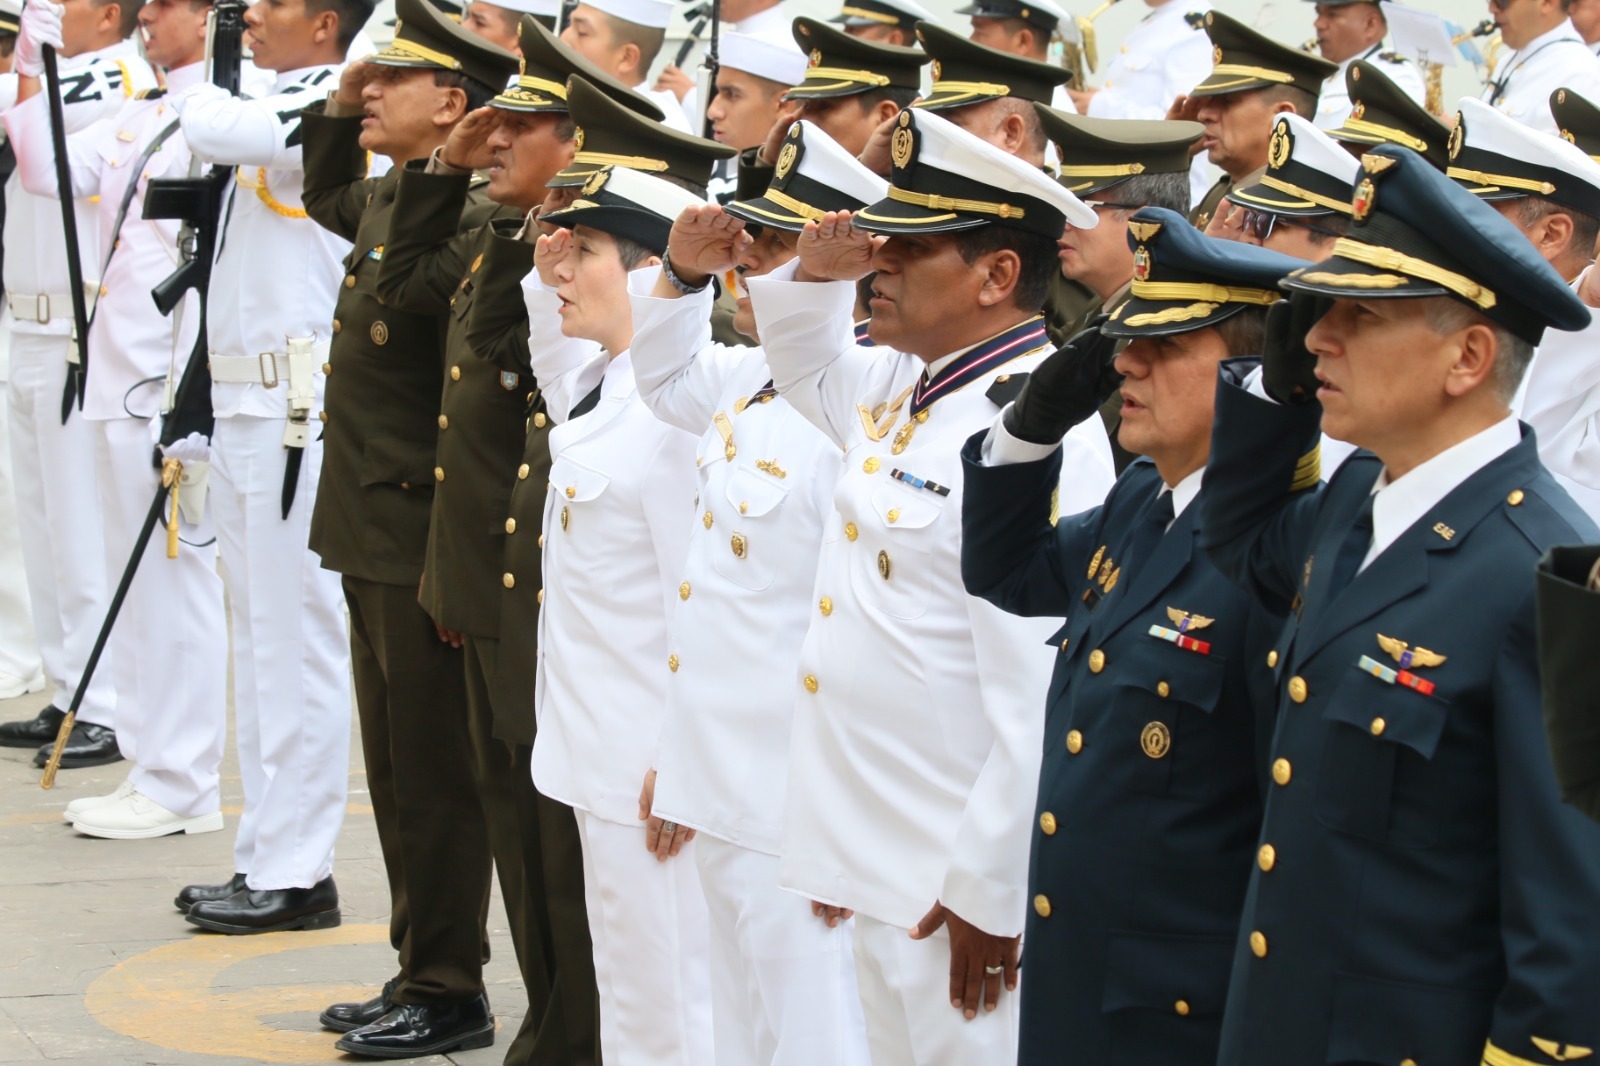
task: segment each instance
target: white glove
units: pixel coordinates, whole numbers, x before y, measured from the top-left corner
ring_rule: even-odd
[[[20,30],[15,44],[13,69],[20,75],[40,77],[44,74],[42,47],[47,44],[59,51],[63,48],[62,31],[63,6],[48,0],[28,0],[20,19]]]
[[[176,112],[181,116],[185,113],[186,108],[197,103],[215,102],[220,99],[232,99],[232,95],[227,89],[209,82],[200,82],[186,88],[167,99]]]
[[[209,473],[209,439],[200,433],[191,433],[186,437],[162,447],[163,457],[182,462],[182,474],[179,484],[178,501],[180,513],[184,521],[192,526],[200,524],[204,516]]]

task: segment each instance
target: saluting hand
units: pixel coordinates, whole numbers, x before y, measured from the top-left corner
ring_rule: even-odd
[[[872,272],[872,258],[874,252],[887,238],[853,228],[851,211],[826,212],[821,219],[806,222],[798,243],[801,274],[811,280],[837,280],[856,281]]]
[[[712,275],[719,275],[734,267],[739,257],[752,242],[743,221],[729,214],[716,204],[689,206],[679,216],[670,231],[668,253],[675,275],[689,285],[704,284]]]
[[[783,103],[775,120],[764,142],[757,153],[757,160],[769,166],[775,166],[781,147],[793,122],[800,118],[804,108],[803,100]]]
[[[1091,417],[1120,385],[1123,376],[1114,369],[1116,341],[1102,332],[1101,327],[1109,318],[1102,314],[1036,367],[1016,399],[1005,413],[1005,430],[1020,440],[1043,445],[1057,444],[1075,426]]]
[[[949,994],[952,1006],[961,1010],[968,1020],[976,1019],[980,1002],[987,1013],[997,1009],[1002,983],[1007,990],[1016,990],[1021,936],[1006,937],[993,935],[969,923],[937,901],[933,907],[909,934],[913,940],[922,940],[932,936],[941,926],[947,926],[950,944]]]
[[[886,179],[890,177],[892,166],[892,143],[893,135],[898,126],[898,113],[880,124],[869,137],[858,159],[870,171]]]
[[[357,59],[347,64],[341,73],[339,85],[334,96],[334,102],[343,108],[359,108],[364,106],[364,88],[380,72],[377,66],[362,59]]]
[[[1306,335],[1329,308],[1331,299],[1313,294],[1297,292],[1269,307],[1267,313],[1262,368],[1262,385],[1271,398],[1283,404],[1300,404],[1315,400],[1319,382],[1314,373],[1317,357],[1306,348]]]
[[[556,276],[556,268],[571,255],[573,244],[573,235],[571,230],[559,228],[552,233],[539,235],[535,243],[534,264],[540,280],[545,285],[555,289],[561,281]]]
[[[486,142],[498,125],[501,112],[492,107],[486,106],[468,113],[451,131],[440,154],[440,160],[447,165],[462,170],[479,170],[489,166],[493,158],[493,152]]]

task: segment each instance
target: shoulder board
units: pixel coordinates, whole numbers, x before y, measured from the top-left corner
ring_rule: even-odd
[[[1021,392],[1029,377],[1028,372],[1016,372],[997,376],[985,395],[998,407],[1003,409],[1006,405],[1014,401]]]
[[[139,91],[135,95],[135,99],[144,100],[150,100],[159,99],[167,95],[168,91],[165,87],[156,87]]]
[[[1189,12],[1184,15],[1185,20],[1192,29],[1197,30],[1202,30],[1205,25],[1205,13],[1201,12]]]
[[[1385,51],[1378,54],[1377,58],[1386,62],[1393,63],[1404,63],[1408,61],[1406,57],[1397,52],[1391,51]]]
[[[468,189],[476,189],[488,184],[490,180],[489,177],[475,171],[469,181]]]

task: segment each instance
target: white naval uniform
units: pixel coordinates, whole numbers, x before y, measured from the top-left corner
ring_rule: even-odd
[[[849,924],[831,929],[811,912],[808,902],[780,888],[778,872],[800,644],[819,606],[813,595],[817,560],[840,466],[839,449],[783,399],[762,391],[773,379],[760,348],[711,344],[712,290],[675,299],[650,297],[659,269],[631,275],[635,373],[645,402],[660,420],[701,436],[697,447],[698,501],[670,633],[679,668],[668,678],[666,718],[656,758],[655,814],[700,831],[694,849],[711,918],[712,1001],[717,1066],[868,1066],[866,1034],[857,990]]]
[[[1600,99],[1600,58],[1586,45],[1569,18],[1553,29],[1534,39],[1521,49],[1507,52],[1496,64],[1489,84],[1480,98],[1523,124],[1539,131],[1559,135],[1559,130],[1549,106],[1549,97],[1557,88],[1568,88],[1591,100]]]
[[[105,617],[110,589],[121,574],[106,574],[107,534],[95,486],[93,434],[76,408],[63,425],[61,407],[73,319],[60,203],[28,194],[15,171],[6,184],[5,283],[10,308],[9,437],[21,540],[38,645],[48,679],[56,685],[58,706],[65,708],[79,684],[87,658]],[[108,48],[60,61],[67,130],[76,133],[115,114],[128,97],[155,84],[154,74],[129,40]],[[115,689],[110,661],[103,656],[78,713],[85,722],[114,727]],[[96,203],[78,200],[76,218],[86,288],[94,285],[100,260]]]
[[[1038,711],[1050,674],[1049,623],[1011,616],[965,593],[959,574],[962,484],[959,451],[967,437],[992,423],[999,407],[985,394],[999,375],[1031,370],[1049,350],[1046,342],[937,400],[898,455],[892,443],[909,423],[909,405],[879,441],[869,438],[861,411],[904,401],[925,370],[923,360],[887,349],[854,347],[854,283],[796,283],[792,264],[749,283],[761,337],[780,392],[846,452],[818,567],[817,595],[832,601],[831,614],[814,616],[802,651],[790,767],[790,792],[804,801],[788,804],[780,874],[786,889],[856,911],[856,968],[874,1064],[1008,1062],[1016,1056],[1016,996],[1002,996],[1000,1010],[969,1023],[948,1001],[948,941],[945,929],[930,942],[910,942],[905,934],[938,902],[990,934],[1013,937],[1023,929],[1030,834],[1044,722]],[[1109,444],[1099,420],[1091,418],[1066,437],[1060,513],[1073,513],[1100,504],[1115,479]],[[895,470],[948,488],[948,495],[896,479]],[[935,374],[960,352],[933,365]]]
[[[1383,50],[1383,42],[1379,41],[1361,55],[1352,57],[1340,63],[1337,71],[1325,80],[1320,91],[1314,123],[1319,129],[1332,130],[1341,126],[1350,117],[1353,107],[1349,94],[1346,73],[1352,62],[1360,60],[1375,66],[1420,106],[1425,106],[1426,88],[1422,73],[1416,63]]]
[[[1584,511],[1600,524],[1600,360],[1595,357],[1600,338],[1600,316],[1591,308],[1591,324],[1577,332],[1546,330],[1512,406],[1515,414],[1535,430],[1541,461]],[[1589,266],[1573,284],[1576,289],[1594,266]]]
[[[286,380],[265,383],[213,383],[211,500],[231,609],[237,745],[246,800],[236,839],[235,866],[256,890],[312,886],[329,875],[346,804],[350,723],[349,650],[338,575],[324,569],[308,546],[309,522],[322,463],[318,427],[323,379],[318,355],[310,446],[306,446],[293,507],[285,520],[280,500],[285,467]],[[348,244],[303,216],[299,110],[337,84],[338,68],[321,66],[279,74],[273,95],[254,101],[208,92],[179,102],[183,131],[195,156],[238,167],[222,211],[226,222],[211,279],[207,326],[214,359],[284,352],[286,337],[318,337],[318,351],[324,353]]]
[[[115,116],[68,138],[69,169],[75,197],[99,196],[99,244],[105,269],[89,332],[90,365],[83,416],[94,434],[98,488],[106,525],[106,568],[113,579],[121,574],[161,478],[152,461],[152,419],[160,410],[163,380],[176,361],[180,374],[198,329],[198,303],[186,300],[182,321],[162,316],[151,301],[150,287],[182,264],[176,244],[180,222],[143,219],[144,179],[188,176],[190,156],[181,134],[169,135],[139,171],[133,164],[178,115],[165,98],[127,100]],[[167,560],[165,532],[150,537],[112,636],[119,747],[133,765],[129,777],[138,791],[174,813],[193,818],[220,809],[219,768],[225,736],[226,623],[210,522],[182,527],[178,559]],[[25,187],[43,196],[55,196],[55,173],[46,97],[41,93],[5,116]],[[175,92],[204,78],[203,63],[170,72],[168,88]],[[138,182],[119,233],[111,230],[130,182]]]
[[[568,417],[584,393],[554,387],[545,392],[552,463],[543,524],[542,572],[545,588],[539,619],[535,706],[538,727],[531,759],[533,781],[541,793],[575,808],[584,858],[585,890],[600,1002],[602,1054],[606,1062],[661,1066],[702,1066],[713,1061],[706,908],[696,869],[687,856],[662,864],[646,849],[643,823],[637,818],[640,789],[653,762],[666,701],[669,623],[684,562],[694,490],[694,437],[656,420],[639,396],[628,351],[600,364],[591,358],[599,346],[561,337],[558,298],[531,274],[523,286],[530,316],[530,366],[542,389],[578,366],[601,372],[599,402],[583,416]]]

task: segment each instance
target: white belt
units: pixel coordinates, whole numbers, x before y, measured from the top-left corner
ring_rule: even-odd
[[[55,319],[71,319],[74,315],[71,294],[21,294],[7,291],[6,296],[14,318],[19,322],[26,321],[46,325]],[[98,285],[92,285],[86,282],[84,287],[86,295],[86,307],[92,310],[95,298],[98,294]]]
[[[208,361],[213,383],[258,384],[268,388],[276,388],[280,383],[288,381],[290,374],[290,358],[287,354],[278,352],[263,352],[256,356],[225,356],[212,353]]]

